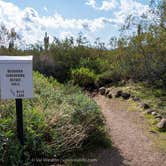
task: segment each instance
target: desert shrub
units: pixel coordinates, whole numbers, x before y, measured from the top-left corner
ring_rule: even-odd
[[[92,88],[94,87],[94,83],[96,78],[96,76],[92,70],[91,72],[88,68],[80,67],[82,68],[72,70],[71,73],[71,78],[74,84],[77,84],[82,87],[89,88],[87,87],[92,87]]]
[[[68,65],[66,62],[66,60],[65,56],[61,59],[57,58],[59,57],[54,57],[50,54],[51,55],[46,55],[34,56],[34,60],[33,67],[35,71],[38,71],[43,74],[47,76],[47,77],[51,76],[55,78],[60,82],[64,82],[69,79],[69,73],[70,69],[71,65],[70,67],[71,64]]]
[[[111,83],[115,84],[119,81],[121,80],[121,75],[119,71],[117,70],[113,70],[111,71],[107,71],[99,75],[98,76],[95,82],[96,86],[98,87],[111,84]]]
[[[40,74],[36,72],[34,74],[34,98],[30,100],[24,100],[24,120],[25,142],[24,151],[25,161],[26,165],[31,165],[33,164],[32,160],[39,158],[61,158],[70,157],[75,154],[82,151],[86,147],[89,151],[94,141],[95,147],[96,137],[105,134],[104,122],[98,107],[94,101],[93,101],[80,90],[80,88],[69,85],[65,86],[60,84],[52,78],[47,78]],[[20,146],[16,137],[15,105],[13,101],[1,101],[0,110],[1,108],[0,129],[0,163],[3,165],[18,165],[21,159],[21,153],[23,149]],[[90,145],[88,140],[93,140]],[[103,137],[101,141],[104,141]]]
[[[112,83],[112,77],[111,72],[105,72],[99,75],[98,76],[95,83],[97,86],[98,87],[106,85]]]

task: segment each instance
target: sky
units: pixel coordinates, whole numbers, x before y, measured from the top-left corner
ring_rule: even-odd
[[[15,30],[21,37],[26,43],[35,43],[39,41],[43,41],[43,38],[46,31],[50,37],[50,40],[54,36],[58,38],[63,39],[70,36],[77,37],[80,32],[85,36],[91,41],[94,41],[98,36],[102,41],[107,42],[112,36],[118,36],[120,27],[125,23],[125,18],[131,14],[136,16],[140,16],[144,13],[148,11],[149,0],[0,0],[0,25],[4,25],[8,28],[14,28]]]

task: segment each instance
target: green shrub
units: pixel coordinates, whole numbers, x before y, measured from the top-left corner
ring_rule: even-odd
[[[95,84],[98,86],[96,87],[99,87],[112,83],[112,79],[111,74],[110,72],[105,72],[101,74],[97,77]]]
[[[90,87],[94,87],[94,83],[96,78],[96,76],[92,70],[91,72],[88,68],[80,67],[82,68],[72,70],[71,73],[71,78],[74,84],[78,84],[79,86],[87,88]]]
[[[118,83],[116,82],[120,81],[121,78],[120,73],[115,70],[111,70],[113,71],[107,71],[99,75],[98,76],[95,82],[96,86],[98,87],[111,84],[112,83]]]
[[[47,78],[40,74],[35,72],[34,75],[34,88],[35,94],[33,99],[29,100],[24,100],[24,120],[25,142],[24,150],[25,160],[26,165],[33,165],[32,159],[39,158],[45,158],[62,157],[60,158],[70,157],[82,151],[86,147],[89,151],[94,142],[95,147],[96,146],[95,142],[98,141],[97,137],[101,136],[101,133],[105,134],[104,122],[98,107],[94,101],[84,94],[78,87],[74,87],[70,85],[65,86],[61,85],[55,80],[52,78]],[[20,146],[16,137],[15,105],[14,101],[1,101],[0,110],[1,110],[0,127],[0,165],[18,165],[21,158],[21,153],[23,149]],[[88,140],[92,141],[90,145]],[[104,141],[103,137],[101,141]]]

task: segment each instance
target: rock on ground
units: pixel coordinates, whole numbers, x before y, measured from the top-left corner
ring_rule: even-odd
[[[129,99],[131,95],[128,93],[124,93],[124,91],[121,95],[123,99]]]
[[[157,125],[157,126],[159,129],[163,129],[166,130],[166,119],[165,118],[161,120]]]
[[[108,98],[112,98],[113,97],[111,93],[110,91],[108,95],[107,94]]]
[[[105,87],[101,87],[100,89],[99,87],[99,91],[101,95],[104,95],[106,92],[106,88]]]
[[[151,107],[149,105],[145,103],[141,103],[141,107],[144,109],[149,109]]]
[[[117,91],[116,95],[115,93],[115,98],[121,97],[123,92],[120,90],[118,91]]]

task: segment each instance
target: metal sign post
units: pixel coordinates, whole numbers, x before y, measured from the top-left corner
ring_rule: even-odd
[[[22,99],[15,99],[16,103],[16,114],[17,130],[17,137],[19,142],[22,147],[22,149],[21,158],[20,158],[21,160],[19,164],[20,164],[20,166],[23,164],[24,164],[24,158],[25,160],[24,153],[24,134],[23,119],[23,110]]]
[[[22,99],[16,99],[16,112],[17,126],[17,137],[19,141],[22,146],[24,145],[24,136],[23,121],[23,110],[22,103]]]

